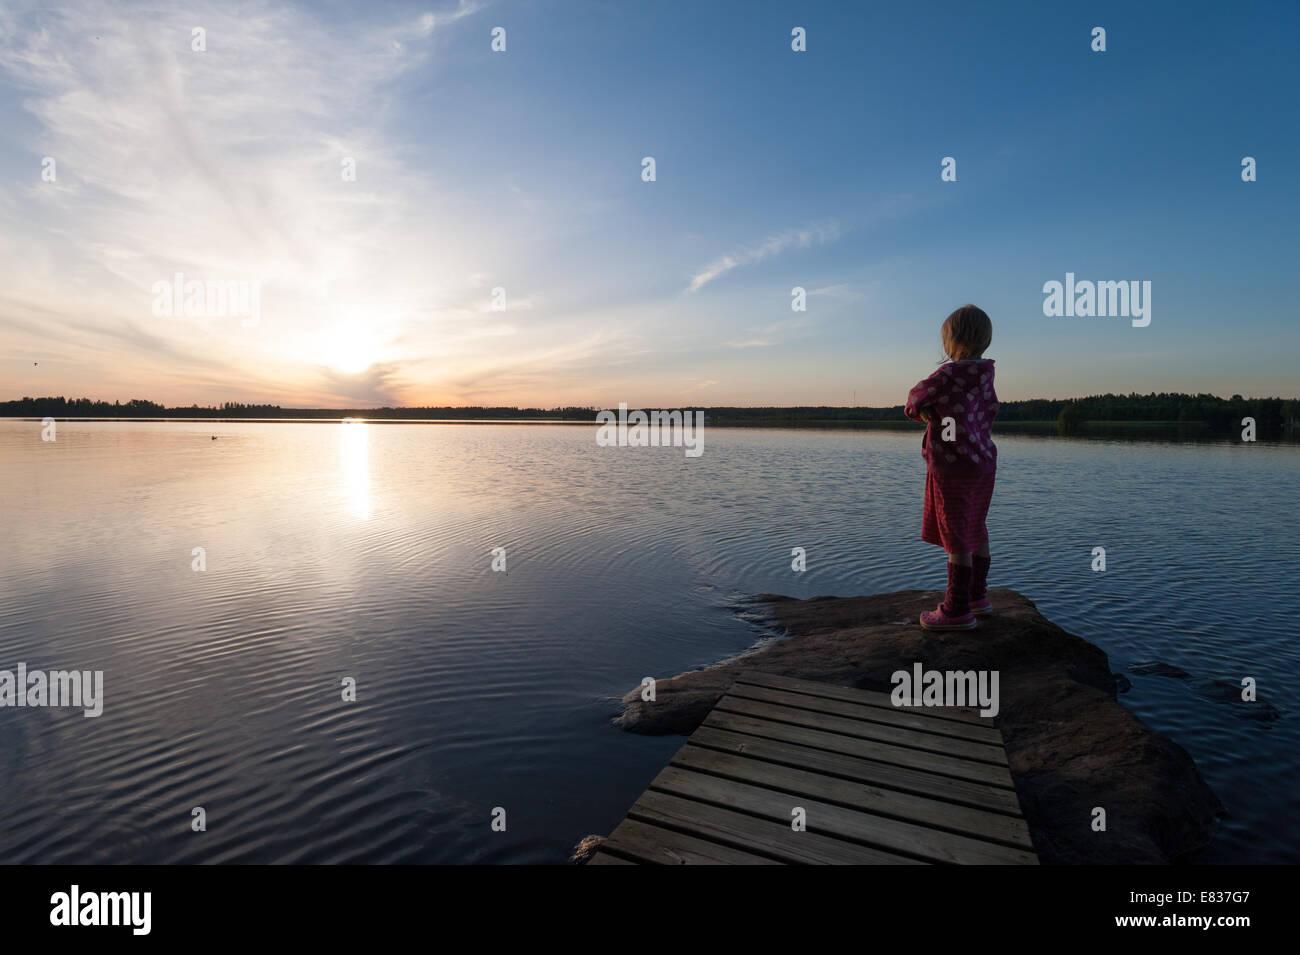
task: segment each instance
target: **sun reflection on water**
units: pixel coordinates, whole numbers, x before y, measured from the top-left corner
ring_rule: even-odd
[[[368,446],[369,431],[364,419],[345,418],[342,422],[341,457],[341,473],[348,511],[354,516],[361,519],[369,519],[371,506],[370,493],[369,451]]]

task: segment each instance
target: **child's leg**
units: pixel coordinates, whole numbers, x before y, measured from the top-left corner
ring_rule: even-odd
[[[947,567],[948,581],[944,600],[936,610],[922,612],[919,619],[923,628],[937,630],[966,630],[976,627],[975,618],[969,608],[969,591],[972,575],[971,552],[950,552]]]
[[[949,552],[948,575],[948,585],[944,600],[939,609],[946,616],[952,618],[966,617],[970,613],[969,604],[969,596],[973,569],[971,552]]]
[[[920,613],[920,623],[923,628],[935,630],[966,630],[976,627],[976,621],[969,608],[969,591],[973,570],[972,563],[973,549],[964,549],[968,524],[965,514],[968,509],[965,481],[949,482],[928,471],[922,538],[932,543],[943,543],[948,554],[947,571],[947,587],[944,600],[937,609]]]

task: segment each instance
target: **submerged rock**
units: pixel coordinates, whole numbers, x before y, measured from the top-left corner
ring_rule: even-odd
[[[640,686],[623,696],[624,712],[614,723],[626,731],[649,734],[689,734],[700,724],[740,670],[748,669],[866,689],[891,691],[891,674],[919,663],[929,670],[998,670],[1000,677],[1000,711],[994,722],[1004,735],[1010,768],[1036,850],[1044,863],[1166,863],[1180,860],[1206,844],[1223,806],[1200,776],[1189,754],[1172,740],[1150,728],[1117,702],[1116,681],[1105,652],[1047,620],[1026,597],[1008,589],[989,592],[996,611],[974,631],[936,632],[921,629],[916,617],[937,604],[940,594],[913,590],[867,597],[796,599],[765,594],[756,599],[769,613],[769,624],[788,637],[712,667],[657,681],[655,702],[642,702]],[[1105,809],[1106,831],[1093,831],[1095,808]]]

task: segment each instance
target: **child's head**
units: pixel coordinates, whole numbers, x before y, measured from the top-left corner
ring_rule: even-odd
[[[942,327],[941,334],[944,351],[951,360],[956,361],[980,358],[991,343],[992,335],[992,325],[987,313],[970,303],[959,308],[949,315]]]

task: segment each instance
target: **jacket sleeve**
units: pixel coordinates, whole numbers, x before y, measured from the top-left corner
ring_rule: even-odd
[[[938,384],[935,380],[937,372],[913,387],[908,395],[904,410],[904,414],[910,419],[920,422],[919,408],[933,404],[934,393],[938,391]]]

